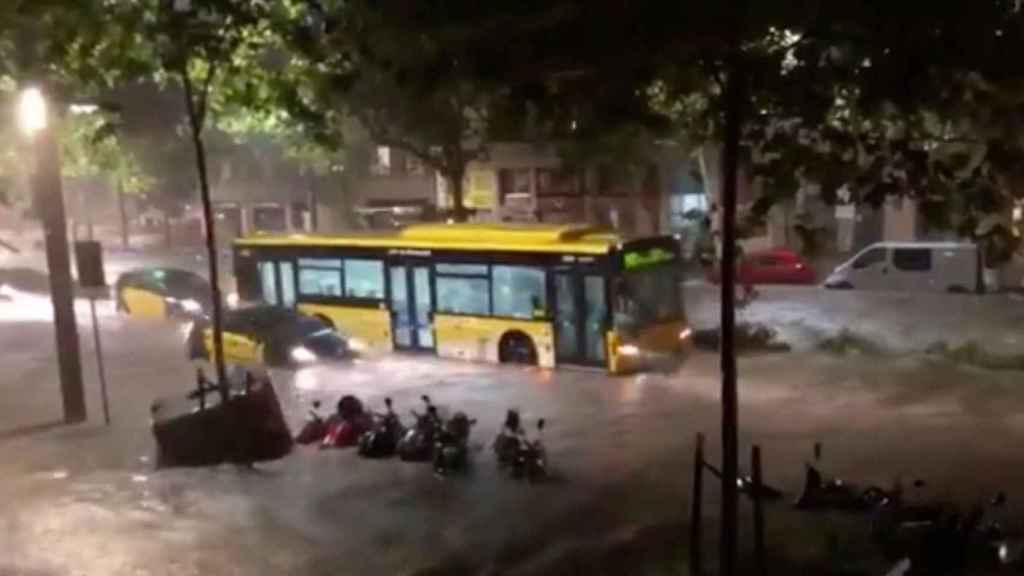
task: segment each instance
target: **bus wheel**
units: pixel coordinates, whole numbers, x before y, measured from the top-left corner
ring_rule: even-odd
[[[523,332],[514,331],[508,333],[503,336],[499,344],[499,360],[503,363],[509,363],[531,365],[537,365],[537,352],[531,338]]]

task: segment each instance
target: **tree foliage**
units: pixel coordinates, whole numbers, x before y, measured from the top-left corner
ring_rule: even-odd
[[[1024,70],[1016,55],[1024,44],[1018,3],[1008,0],[939,0],[924,10],[912,3],[884,6],[865,0],[838,3],[825,0],[743,2],[747,9],[738,16],[739,57],[745,89],[743,138],[746,162],[763,184],[762,210],[807,182],[819,183],[829,201],[842,186],[853,192],[854,201],[878,205],[886,196],[902,194],[918,197],[928,212],[941,219],[953,213],[1002,209],[1020,179],[1021,144],[1018,137]],[[604,154],[594,143],[611,136],[645,131],[653,138],[679,138],[693,144],[719,141],[724,123],[722,99],[727,66],[733,3],[619,3],[560,0],[543,3],[498,2],[486,9],[502,16],[483,35],[467,34],[474,47],[461,49],[493,72],[481,74],[480,82],[488,82],[500,70],[502,90],[532,112],[547,138],[578,143]],[[449,26],[472,30],[482,22],[456,9],[445,15]]]
[[[347,117],[354,117],[375,143],[408,151],[447,178],[452,196],[454,218],[466,218],[462,189],[467,163],[485,156],[491,117],[502,94],[501,84],[481,67],[473,52],[485,31],[482,22],[491,17],[489,8],[466,2],[451,3],[442,11],[428,3],[354,1],[311,3],[298,7],[282,27],[288,49],[301,57],[293,60],[290,77],[295,83],[286,100],[295,117],[340,133]]]

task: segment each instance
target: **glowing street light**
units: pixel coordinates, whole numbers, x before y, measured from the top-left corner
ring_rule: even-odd
[[[17,117],[20,128],[27,135],[31,137],[47,127],[47,107],[45,98],[39,88],[34,87],[30,87],[23,90],[19,98],[17,110]]]

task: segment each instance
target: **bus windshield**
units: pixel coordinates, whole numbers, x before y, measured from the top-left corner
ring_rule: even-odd
[[[675,266],[670,264],[645,268],[641,270],[623,273],[618,282],[615,316],[615,327],[628,333],[657,324],[681,319],[681,308],[679,298],[678,278]]]

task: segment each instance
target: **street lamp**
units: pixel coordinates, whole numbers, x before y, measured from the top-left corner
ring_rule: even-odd
[[[20,93],[17,108],[17,121],[24,134],[30,139],[34,158],[33,191],[43,225],[46,256],[54,318],[57,358],[59,371],[65,423],[83,422],[86,418],[86,411],[77,326],[74,308],[73,292],[60,168],[59,148],[48,120],[48,109],[44,93],[39,87],[28,86]]]
[[[19,126],[25,135],[33,137],[47,127],[47,110],[46,101],[41,90],[36,87],[28,87],[20,93],[17,109],[17,118]]]

